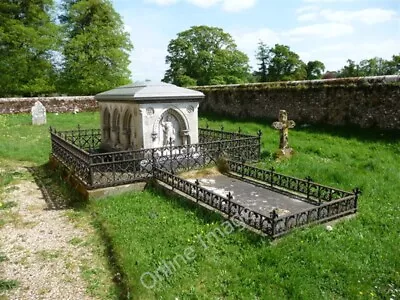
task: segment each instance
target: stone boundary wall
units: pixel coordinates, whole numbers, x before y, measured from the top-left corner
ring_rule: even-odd
[[[211,113],[232,118],[260,119],[269,121],[276,120],[280,109],[284,109],[288,111],[289,118],[299,123],[339,125],[354,125],[364,128],[375,128],[400,130],[400,75],[365,77],[322,80],[263,83],[238,85],[228,85],[193,87],[192,88],[202,92],[207,96],[200,104],[200,112]]]
[[[57,113],[74,112],[75,110],[82,111],[98,111],[98,105],[93,96],[75,96],[73,97],[65,96],[63,97],[43,97],[21,98],[0,98],[0,114],[30,113],[33,106],[36,101],[40,101],[46,108],[47,112]]]
[[[306,81],[278,82],[235,85],[227,85],[192,87],[192,89],[201,91],[207,96],[200,104],[199,113],[212,113],[232,118],[242,118],[264,120],[276,120],[280,109],[287,109],[290,118],[300,123],[338,125],[355,125],[364,128],[375,128],[400,130],[400,75],[368,77]],[[75,97],[46,97],[24,98],[0,98],[0,114],[25,113],[30,113],[31,108],[36,101],[41,101],[49,112],[73,112],[76,108],[80,111],[98,111],[98,105],[93,96],[77,96]]]

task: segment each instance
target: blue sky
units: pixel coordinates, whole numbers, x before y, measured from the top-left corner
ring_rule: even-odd
[[[327,70],[336,70],[341,68],[349,58],[356,61],[377,56],[389,59],[394,54],[400,54],[400,0],[264,0],[113,0],[114,7],[124,20],[126,30],[130,33],[134,48],[131,54],[131,68],[133,80],[145,80],[160,81],[163,77],[166,69],[165,58],[169,41],[176,38],[177,33],[196,25],[218,26],[232,35],[239,49],[249,55],[251,66],[256,69],[255,53],[259,39],[272,46],[276,43],[287,45],[300,56],[303,61],[318,60],[324,62]]]

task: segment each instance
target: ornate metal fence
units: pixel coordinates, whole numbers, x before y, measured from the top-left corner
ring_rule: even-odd
[[[225,136],[233,139],[204,142],[196,144],[178,146],[172,145],[151,149],[120,151],[102,153],[98,151],[101,143],[101,134],[99,129],[82,130],[78,128],[78,130],[66,131],[58,131],[50,128],[53,155],[69,168],[77,171],[78,176],[88,189],[120,185],[146,179],[152,176],[153,166],[172,172],[190,170],[207,166],[214,163],[221,154],[236,160],[240,157],[249,161],[258,161],[260,156],[260,136],[238,135],[228,132]],[[211,132],[208,128],[203,132]]]
[[[199,182],[192,183],[184,179],[163,170],[156,168],[154,170],[154,178],[159,180],[193,198],[198,202],[199,201],[225,214],[230,218],[234,218],[270,236],[273,236],[273,219],[262,214],[249,209],[232,201],[232,196],[229,194],[224,197],[204,188],[200,187]]]
[[[198,180],[194,183],[188,181],[173,174],[157,168],[155,168],[153,174],[155,179],[159,180],[170,186],[174,189],[178,190],[200,202],[204,203],[225,214],[230,218],[232,217],[242,222],[255,229],[259,230],[272,238],[276,238],[287,233],[292,229],[302,227],[311,224],[324,222],[357,212],[357,202],[360,191],[357,189],[352,193],[345,197],[318,205],[312,208],[308,209],[292,214],[279,216],[275,210],[271,212],[266,216],[258,212],[249,209],[232,201],[232,197],[229,193],[226,197],[214,193],[200,186]]]
[[[87,184],[91,181],[90,171],[90,154],[86,151],[78,147],[72,143],[67,140],[69,138],[50,128],[51,139],[52,149],[52,155],[70,169],[70,171],[84,183]]]
[[[224,127],[222,125],[220,130],[209,129],[208,125],[208,123],[206,128],[199,128],[199,137],[200,143],[213,141],[230,140],[248,138],[254,138],[254,136],[242,133],[240,127],[239,128],[238,132],[230,132],[224,131]],[[261,137],[262,133],[260,130],[257,133],[258,136]]]
[[[231,160],[227,160],[230,171],[238,174],[243,177],[245,176],[268,185],[269,187],[282,189],[294,192],[317,204],[322,204],[320,203],[344,198],[353,195],[352,193],[313,182],[311,178],[301,179],[278,173],[272,168],[268,170],[258,168],[239,162]]]
[[[327,202],[313,208],[305,210],[300,212],[282,216],[278,216],[275,211],[271,212],[271,216],[273,220],[272,238],[276,238],[285,234],[293,229],[315,223],[321,223],[342,217],[357,212],[357,202],[360,191],[357,188],[352,195],[329,202]]]
[[[62,131],[58,131],[54,129],[50,128],[50,132],[52,132],[66,141],[71,143],[81,149],[88,150],[92,150],[99,149],[101,142],[101,133],[100,129],[82,129],[78,126],[77,130]]]
[[[357,188],[352,193],[318,184],[307,178],[305,180],[276,173],[274,169],[264,170],[245,164],[246,160],[255,161],[259,159],[260,151],[260,136],[250,136],[207,129],[201,129],[200,139],[202,143],[182,146],[169,145],[165,147],[150,149],[101,153],[97,151],[101,142],[100,130],[94,129],[87,130],[61,131],[50,129],[52,148],[52,155],[63,164],[89,189],[119,185],[140,181],[153,177],[190,196],[268,235],[273,238],[281,236],[294,228],[304,226],[308,224],[322,222],[343,216],[357,211],[357,200],[360,192]],[[228,158],[227,162],[231,171],[256,183],[262,183],[270,188],[291,192],[302,197],[315,204],[315,207],[293,214],[279,216],[274,210],[267,216],[249,209],[232,201],[231,194],[224,197],[201,187],[197,183],[192,183],[174,175],[176,171],[197,169],[214,163],[222,155]],[[240,158],[242,162],[234,161]]]

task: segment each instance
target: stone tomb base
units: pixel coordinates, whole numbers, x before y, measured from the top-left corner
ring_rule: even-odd
[[[145,181],[140,181],[129,184],[103,188],[93,189],[87,189],[83,183],[75,176],[70,174],[67,168],[59,161],[54,157],[50,155],[49,163],[52,169],[61,169],[63,179],[70,185],[86,200],[95,200],[117,195],[128,192],[135,191],[143,191],[147,184]]]

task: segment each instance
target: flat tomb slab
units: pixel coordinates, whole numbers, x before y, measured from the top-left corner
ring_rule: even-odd
[[[199,180],[200,186],[222,196],[226,197],[229,192],[231,193],[233,197],[232,201],[252,210],[260,213],[266,216],[276,208],[278,215],[284,215],[299,212],[316,206],[309,203],[298,199],[294,195],[293,197],[270,190],[267,188],[249,183],[235,178],[220,174],[203,177],[204,178],[197,178]],[[188,181],[195,182],[196,178],[189,178]]]

